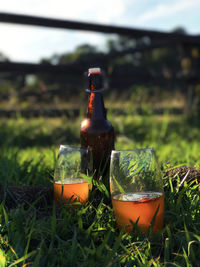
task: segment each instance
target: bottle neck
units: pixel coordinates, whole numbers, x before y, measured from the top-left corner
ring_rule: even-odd
[[[101,93],[99,92],[97,93],[90,93],[88,100],[88,104],[87,117],[91,119],[98,119],[98,120],[102,119],[106,119],[106,111],[104,106],[103,97]]]
[[[89,89],[90,91],[88,100],[88,104],[87,117],[91,119],[101,120],[102,119],[106,119],[106,111],[104,105],[103,97],[101,92],[98,90],[101,90],[103,86],[102,85],[102,77],[100,73],[96,73],[94,74],[89,74]]]

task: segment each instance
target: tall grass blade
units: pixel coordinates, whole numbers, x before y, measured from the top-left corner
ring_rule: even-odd
[[[51,240],[49,248],[49,252],[52,250],[55,238],[56,230],[56,211],[55,204],[53,204],[53,212],[51,222]]]
[[[75,266],[76,259],[78,255],[77,254],[77,243],[78,245],[77,238],[77,233],[75,229],[72,241],[72,244],[69,257],[70,257],[70,264],[71,266]]]
[[[27,245],[26,245],[24,253],[24,256],[26,256],[29,248],[31,238],[34,228],[36,217],[36,213],[34,213],[34,215],[31,226],[30,231],[28,235]],[[24,266],[25,262],[24,260],[23,264]]]
[[[1,267],[5,267],[6,265],[6,257],[4,252],[1,248],[0,250],[0,265]]]
[[[164,255],[164,262],[167,263],[169,261],[170,257],[170,242],[169,238],[166,238],[165,240]]]
[[[97,249],[96,254],[98,258],[99,256],[99,259],[101,255],[103,250],[105,247],[110,236],[111,232],[108,232],[106,236],[101,244]]]
[[[13,266],[18,265],[18,264],[23,262],[32,256],[38,251],[35,250],[31,252],[18,259],[8,266],[8,267],[12,267]]]
[[[187,244],[188,242],[188,256],[191,257],[192,261],[195,262],[195,254],[191,245],[189,247],[189,244],[194,240],[191,240],[191,237],[189,232],[185,223],[184,224],[185,233]],[[190,251],[189,249],[190,247]]]
[[[192,264],[190,262],[186,252],[184,248],[185,247],[182,247],[184,255],[183,256],[185,260],[186,266],[188,267],[192,267]]]
[[[124,229],[123,228],[119,235],[115,241],[115,242],[111,250],[110,252],[109,250],[107,257],[106,255],[105,261],[103,265],[105,267],[106,267],[110,264],[112,264],[112,260],[114,255],[115,255],[116,252],[119,247],[122,240],[122,237],[124,233]]]

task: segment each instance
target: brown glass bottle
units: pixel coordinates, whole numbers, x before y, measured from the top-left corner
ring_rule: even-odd
[[[94,179],[97,180],[101,178],[108,189],[109,183],[109,174],[110,156],[111,152],[114,148],[115,134],[114,129],[106,117],[106,110],[104,106],[103,96],[102,95],[103,81],[100,68],[94,68],[88,70],[89,88],[89,93],[87,113],[86,119],[81,123],[80,140],[81,138],[81,146],[85,148],[89,147],[92,151],[93,159]]]

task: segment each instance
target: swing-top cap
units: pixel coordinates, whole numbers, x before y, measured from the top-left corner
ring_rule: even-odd
[[[88,71],[89,74],[100,73],[101,73],[101,68],[95,67],[97,68],[89,68]]]

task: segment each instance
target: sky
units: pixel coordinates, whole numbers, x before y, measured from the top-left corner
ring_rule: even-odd
[[[0,0],[0,12],[14,13],[47,17],[110,25],[125,26],[140,29],[150,29],[168,32],[177,27],[183,27],[190,34],[200,34],[200,0],[100,0],[46,0]],[[50,57],[54,54],[60,54],[73,51],[77,46],[87,43],[101,48],[105,47],[106,40],[111,36],[105,34],[82,31],[54,29],[47,28],[4,23],[0,23],[0,52],[7,56],[11,61],[30,62],[39,62],[41,58],[46,58]]]

